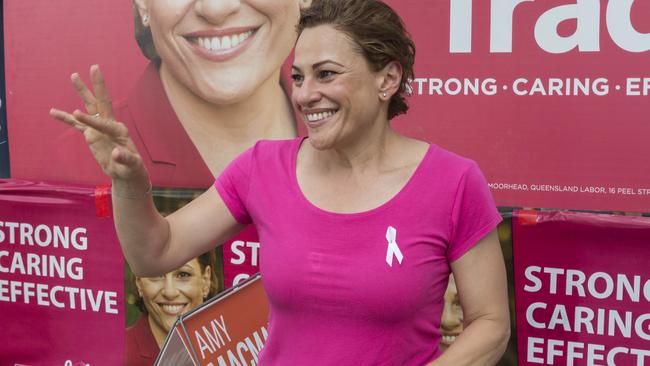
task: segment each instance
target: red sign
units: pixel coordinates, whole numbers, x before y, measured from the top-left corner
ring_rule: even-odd
[[[259,354],[263,347],[268,336],[267,332],[269,307],[267,298],[259,276],[256,276],[196,309],[187,315],[181,316],[168,336],[165,344],[157,360],[155,365],[165,365],[169,364],[180,365],[191,364],[204,366],[225,365],[256,365],[259,361]],[[170,362],[182,358],[184,362]]]
[[[518,214],[513,220],[513,243],[517,331],[520,365],[641,365],[650,364],[650,248],[650,218],[559,212],[541,212],[533,217],[529,212],[520,221]]]
[[[0,334],[0,353],[3,364],[35,366],[39,365],[122,364],[124,337],[123,256],[113,228],[113,220],[97,210],[97,203],[102,201],[93,189],[0,180],[0,308],[0,321],[3,330]]]

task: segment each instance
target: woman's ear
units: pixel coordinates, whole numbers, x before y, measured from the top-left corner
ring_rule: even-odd
[[[141,280],[141,278],[137,277],[136,276],[135,283],[138,294],[138,295],[141,299],[143,296]]]
[[[136,7],[138,12],[143,26],[148,27],[150,22],[148,9],[147,4],[147,0],[134,0],[134,3]]]
[[[390,61],[379,73],[379,95],[382,100],[390,100],[394,94],[398,92],[402,81],[402,77],[403,71],[400,63],[396,61]]]
[[[203,281],[202,294],[205,301],[209,295],[210,289],[212,284],[211,283],[212,279],[211,270],[211,266],[206,266],[201,276]]]
[[[298,0],[301,11],[302,10],[309,8],[311,6],[312,0]]]

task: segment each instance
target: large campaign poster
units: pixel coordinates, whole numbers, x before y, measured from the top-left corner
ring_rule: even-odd
[[[0,365],[46,366],[57,365],[122,365],[124,337],[124,305],[121,249],[113,228],[108,191],[105,187],[97,189],[77,186],[64,186],[13,180],[0,180],[0,300],[2,332],[0,332]]]
[[[647,68],[650,46],[650,5],[647,1],[547,0],[434,1],[388,0],[404,19],[417,45],[416,76],[412,83],[411,112],[394,123],[399,130],[477,160],[487,177],[499,206],[590,209],[644,212],[650,209],[650,186],[646,166],[650,148],[644,141],[648,128],[645,108],[650,97],[650,77]],[[296,0],[274,2],[261,9],[271,24],[284,24],[276,34],[240,27],[235,42],[223,35],[206,32],[182,16],[190,6],[158,1],[143,22],[141,9],[127,1],[119,2],[63,0],[59,2],[10,0],[4,2],[7,62],[8,120],[12,143],[10,153],[13,177],[70,181],[95,184],[105,179],[85,150],[81,139],[46,116],[51,106],[69,110],[83,107],[67,81],[73,71],[86,80],[89,66],[100,63],[116,105],[116,116],[126,120],[158,186],[206,188],[232,157],[245,148],[223,134],[189,123],[198,113],[217,121],[237,114],[212,115],[210,107],[248,99],[264,77],[279,70],[293,43],[287,32],[295,15],[288,10]],[[247,58],[219,71],[203,67],[215,59],[197,57],[213,46],[249,47]],[[295,136],[295,120],[287,110],[273,112],[281,117],[266,139]],[[263,107],[284,106],[289,96],[277,88],[264,100]],[[183,89],[201,97],[194,105],[183,98]],[[206,145],[219,146],[220,151],[211,151]],[[160,48],[158,59],[151,51]]]
[[[567,212],[532,212],[518,212],[513,222],[513,229],[517,339],[519,351],[519,365],[644,365],[650,364],[650,248],[650,218]]]
[[[397,122],[398,128],[410,135],[429,140],[477,161],[487,178],[497,203],[501,206],[563,208],[646,212],[650,210],[650,170],[641,168],[647,166],[650,146],[644,142],[648,131],[647,105],[650,100],[650,2],[641,0],[446,0],[442,1],[388,0],[402,17],[416,42],[417,54],[410,113]]]

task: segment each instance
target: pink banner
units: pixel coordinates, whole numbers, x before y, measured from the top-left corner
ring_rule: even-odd
[[[400,130],[477,160],[486,175],[498,205],[509,206],[650,212],[650,170],[645,169],[650,150],[646,140],[650,130],[646,114],[650,91],[650,73],[647,66],[650,47],[650,1],[577,1],[563,0],[531,1],[455,1],[387,0],[404,18],[418,48],[411,111],[393,124]],[[147,65],[134,40],[131,2],[83,1],[5,0],[5,20],[8,118],[12,177],[96,184],[105,180],[83,143],[81,137],[67,132],[67,127],[54,122],[46,113],[52,105],[69,110],[82,107],[67,78],[75,70],[85,77],[89,65],[100,62],[115,101],[126,99]],[[144,126],[162,119],[152,111],[142,111],[141,148],[148,153],[159,171],[153,173],[154,186],[208,187],[212,176],[205,172],[199,157],[182,137],[182,131],[167,131],[176,135],[167,143],[159,129]],[[174,172],[165,150],[172,147],[187,151]],[[28,51],[36,49],[48,56],[48,62]],[[56,151],[60,159],[44,159]]]
[[[650,364],[650,247],[647,242],[650,237],[650,218],[559,212],[520,212],[513,220],[513,243],[515,270],[515,292],[519,365],[589,365],[626,366]]]
[[[225,288],[230,288],[246,280],[252,275],[259,272],[259,254],[260,244],[254,227],[249,226],[240,233],[234,238],[223,244],[224,278],[224,282]]]
[[[95,189],[31,183],[13,180],[0,180],[0,314],[2,329],[0,333],[0,364],[29,366],[76,365],[122,365],[124,341],[123,259],[110,216],[110,197],[106,188]]]
[[[478,161],[487,178],[498,205],[507,206],[650,212],[650,170],[640,168],[648,165],[650,146],[645,141],[650,131],[646,109],[650,100],[650,1],[605,1],[546,0],[542,1],[488,1],[454,0],[445,1],[387,0],[404,19],[416,43],[417,56],[410,112],[394,126],[410,135],[431,141]]]

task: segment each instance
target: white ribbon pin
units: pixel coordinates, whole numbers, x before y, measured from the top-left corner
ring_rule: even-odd
[[[386,261],[388,265],[392,267],[393,263],[393,258],[394,256],[397,260],[400,265],[403,259],[403,255],[398,246],[396,242],[396,230],[393,226],[389,226],[386,233],[386,238],[388,242],[386,257]]]

